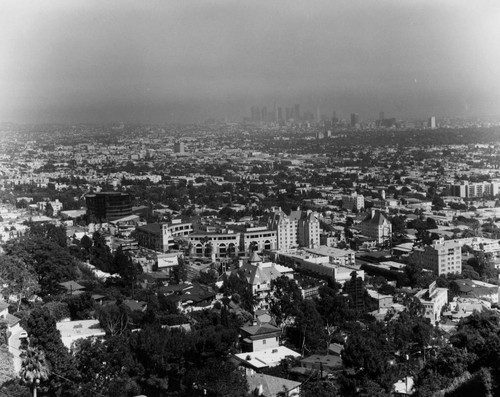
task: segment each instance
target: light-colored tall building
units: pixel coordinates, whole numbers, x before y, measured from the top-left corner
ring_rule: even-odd
[[[419,264],[425,269],[432,270],[437,276],[462,272],[462,256],[461,249],[462,245],[461,242],[441,239],[434,241],[434,244],[414,249],[409,258],[410,263]]]
[[[358,195],[357,193],[353,193],[349,195],[343,195],[342,198],[342,207],[346,209],[351,211],[354,209],[359,211],[360,209],[364,208],[365,204],[364,196],[362,195]]]
[[[429,128],[434,129],[436,128],[436,118],[435,116],[431,116],[429,119],[428,126],[429,124]]]
[[[320,246],[320,226],[318,214],[311,211],[292,211],[288,217],[280,208],[268,218],[268,228],[272,230],[276,230],[277,249],[285,250],[299,246],[310,247]]]
[[[269,217],[268,224],[269,229],[276,230],[277,234],[277,248],[281,250],[285,250],[289,249],[298,245],[297,235],[298,223],[298,217],[290,217],[285,214],[280,208],[276,211]]]
[[[490,196],[495,196],[500,193],[500,181],[482,182],[476,182],[463,181],[449,185],[451,197],[452,196],[464,198],[468,198]]]
[[[298,222],[298,240],[299,246],[305,247],[312,248],[316,247],[320,245],[320,224],[317,213],[311,211],[307,211],[302,213],[300,218]]]

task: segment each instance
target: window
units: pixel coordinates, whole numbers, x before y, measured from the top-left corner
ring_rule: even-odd
[[[267,339],[263,339],[262,342],[264,344],[266,344],[267,341],[265,340]]]

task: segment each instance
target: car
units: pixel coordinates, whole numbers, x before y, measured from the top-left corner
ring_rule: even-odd
[[[20,339],[25,339],[29,336],[28,335],[26,331],[22,331],[19,336]]]

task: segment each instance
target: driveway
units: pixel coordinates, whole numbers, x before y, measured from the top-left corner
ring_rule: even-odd
[[[26,332],[22,328],[16,327],[17,331],[12,333],[9,339],[9,351],[13,354],[14,373],[18,376],[21,369],[22,360],[20,356],[21,351],[20,349],[21,343],[20,336],[22,332]]]

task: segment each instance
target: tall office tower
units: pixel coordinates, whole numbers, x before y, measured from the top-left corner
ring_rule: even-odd
[[[300,116],[300,106],[299,104],[295,104],[294,107],[294,112],[293,118],[297,121],[299,121],[301,117]]]
[[[268,122],[268,115],[267,108],[268,107],[264,106],[261,111],[261,113],[262,121],[267,122]]]
[[[278,116],[277,120],[278,122],[283,121],[283,115],[282,108],[280,107],[278,107]]]
[[[292,119],[291,114],[292,113],[290,108],[288,107],[285,108],[285,113],[286,121],[288,121],[291,117]]]
[[[97,192],[99,193],[89,194],[85,196],[87,211],[87,215],[95,217],[96,222],[111,221],[125,217],[132,214],[132,198],[128,193],[116,192]]]
[[[275,102],[273,110],[273,120],[274,122],[278,122],[279,121],[278,108]]]
[[[383,111],[382,110],[379,114],[379,120],[383,120],[385,119],[385,115]]]
[[[351,127],[354,127],[359,124],[359,114],[357,113],[351,113],[350,117],[351,121]]]
[[[435,116],[433,116],[429,118],[429,120],[428,124],[429,128],[434,129],[436,128],[436,120]]]
[[[316,112],[316,119],[315,121],[319,123],[321,120],[321,116],[319,107],[317,107]]]
[[[332,117],[332,121],[333,123],[337,123],[338,121],[338,119],[336,111],[333,111]]]
[[[260,110],[258,106],[255,106],[251,108],[251,119],[252,121],[257,122],[261,121],[261,114]]]

